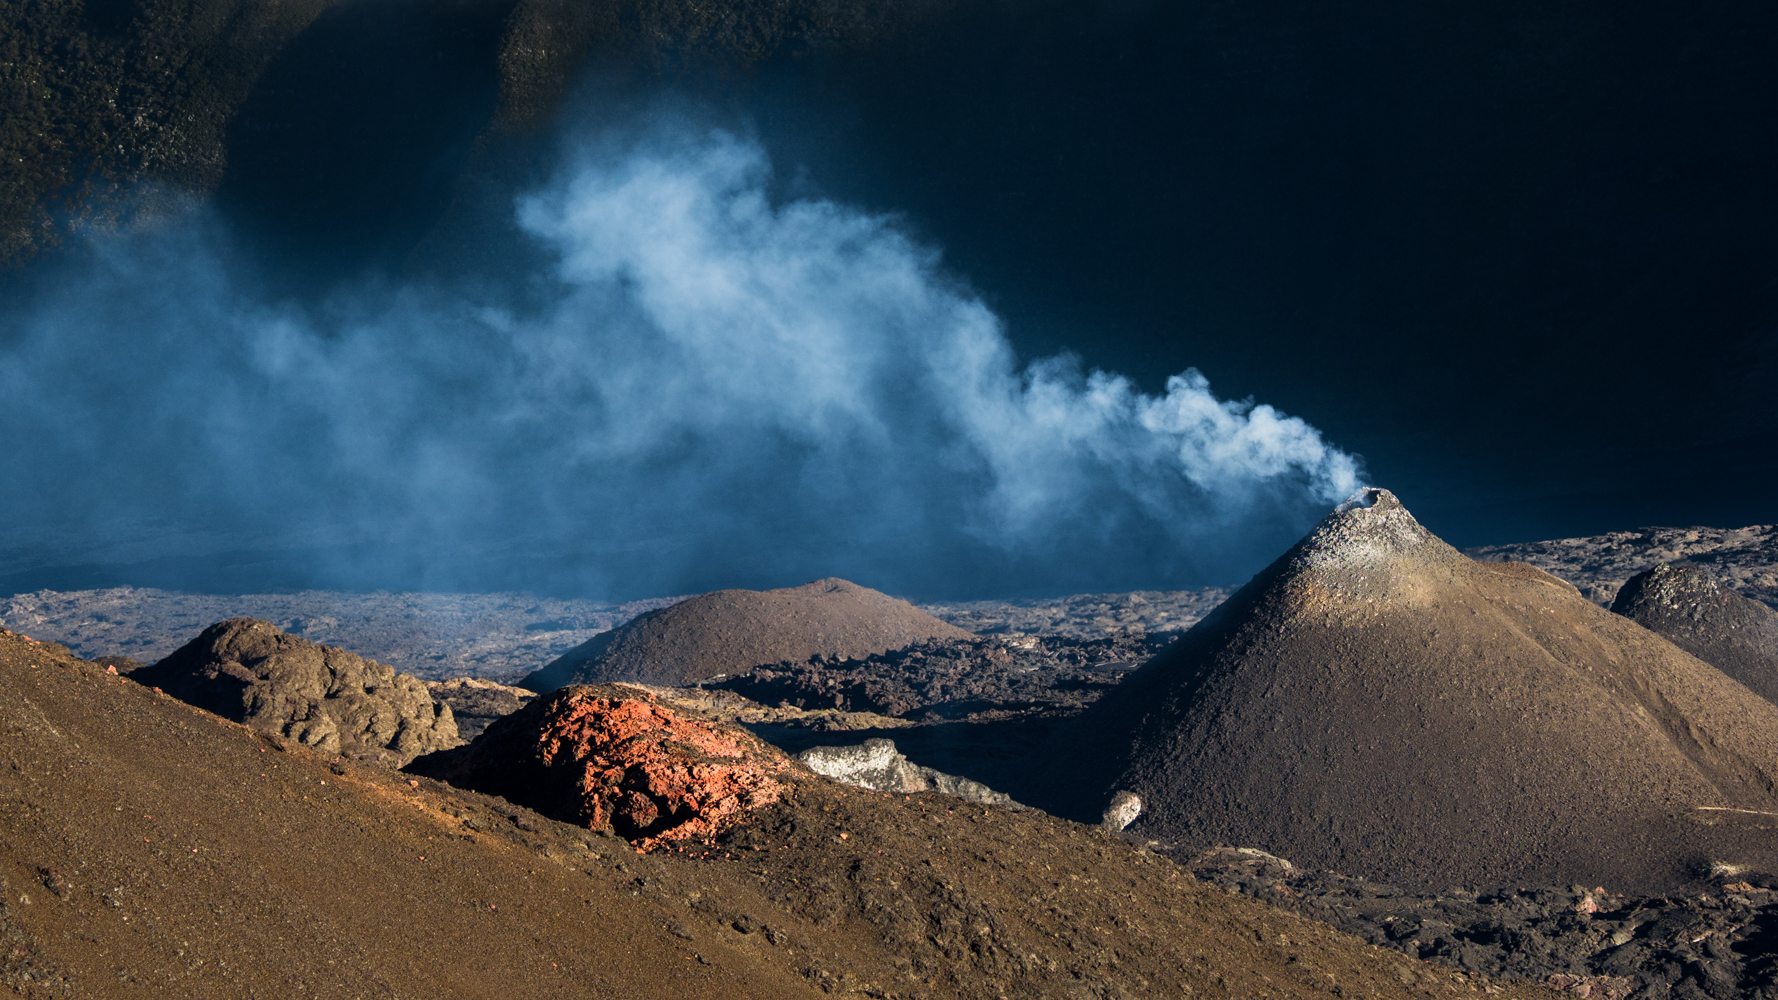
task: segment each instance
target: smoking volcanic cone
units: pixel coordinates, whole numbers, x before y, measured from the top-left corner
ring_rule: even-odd
[[[1145,805],[1133,831],[1170,842],[1254,846],[1300,862],[1424,889],[1518,881],[1662,887],[1683,883],[1715,860],[1770,867],[1778,815],[1778,708],[1649,631],[1584,600],[1573,587],[1526,565],[1473,562],[1425,530],[1390,492],[1366,489],[1084,717],[1089,732],[1113,734],[1107,787],[1134,790]]]
[[[1612,611],[1631,619],[1719,669],[1767,699],[1778,702],[1778,611],[1729,589],[1700,568],[1681,564],[1666,564],[1655,567],[1627,581],[1612,604]]]
[[[707,593],[643,615],[625,625],[585,642],[521,681],[521,686],[544,693],[567,684],[627,681],[666,685],[681,685],[766,664],[804,661],[815,655],[858,659],[933,638],[970,639],[970,633],[948,624],[906,602],[844,580],[826,578],[796,587],[765,591],[725,590]]]

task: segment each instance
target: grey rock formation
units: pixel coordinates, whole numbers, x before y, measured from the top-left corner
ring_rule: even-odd
[[[876,791],[903,793],[936,792],[983,804],[1015,805],[1010,797],[972,780],[948,774],[916,764],[901,754],[891,739],[875,738],[858,745],[813,747],[799,754],[798,759],[816,773],[843,783]]]
[[[1475,558],[1490,561],[1517,561],[1529,563],[1575,584],[1591,601],[1608,607],[1627,579],[1662,563],[1683,562],[1693,565],[1736,591],[1778,608],[1778,525],[1767,524],[1733,528],[1691,527],[1654,527],[1589,536],[1491,546],[1469,550]]]
[[[1769,876],[1746,873],[1721,875],[1691,892],[1651,896],[1623,892],[1608,884],[1528,885],[1422,893],[1289,862],[1253,849],[1223,847],[1175,857],[1200,879],[1329,924],[1372,944],[1478,975],[1542,983],[1564,996],[1594,1000],[1737,1000],[1778,995],[1778,972],[1768,940],[1778,918],[1778,884]]]
[[[460,736],[450,707],[435,700],[422,681],[346,651],[292,636],[263,621],[235,618],[213,625],[167,658],[131,674],[132,679],[214,713],[321,750],[399,767],[420,754],[458,745]]]
[[[1101,827],[1110,832],[1119,832],[1127,828],[1140,816],[1142,809],[1142,800],[1138,795],[1127,790],[1120,790],[1114,793],[1102,816]]]

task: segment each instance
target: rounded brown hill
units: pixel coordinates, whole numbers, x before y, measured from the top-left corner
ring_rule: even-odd
[[[764,591],[724,590],[700,595],[643,615],[618,628],[589,640],[519,682],[524,687],[543,693],[568,684],[628,681],[665,685],[681,685],[779,662],[803,662],[813,656],[860,658],[930,639],[963,639],[971,635],[901,600],[841,579],[824,579],[796,587]]]
[[[1087,733],[1113,734],[1100,790],[1133,789],[1145,805],[1131,832],[1181,845],[1224,844],[1259,848],[1304,864],[1414,887],[1567,882],[1653,888],[1684,884],[1715,861],[1773,868],[1778,807],[1778,708],[1656,635],[1585,600],[1573,587],[1529,566],[1473,562],[1425,530],[1389,492],[1369,489],[1333,513],[1305,539],[1083,717]]]
[[[246,617],[219,622],[159,662],[130,674],[132,679],[229,719],[318,749],[400,766],[418,755],[458,745],[460,739],[451,708],[435,700],[423,681],[347,651],[290,635],[268,623]]]
[[[1778,612],[1729,588],[1708,572],[1685,564],[1663,564],[1631,578],[1619,592],[1610,610],[1637,622],[1727,674],[1767,699],[1778,703]]]

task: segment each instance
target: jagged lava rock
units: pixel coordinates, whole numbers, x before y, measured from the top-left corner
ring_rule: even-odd
[[[780,799],[787,758],[751,735],[677,713],[639,689],[617,686],[571,686],[539,698],[519,711],[494,722],[472,745],[415,761],[408,769],[464,787],[501,796],[557,819],[599,829],[608,827],[646,851],[666,841],[707,839],[737,823],[745,813]]]
[[[466,741],[475,739],[494,721],[519,710],[536,696],[535,692],[480,678],[456,678],[451,680],[426,682],[428,689],[436,700],[450,707],[456,721],[460,736]]]
[[[1078,639],[1064,636],[1011,635],[928,640],[859,659],[817,656],[802,662],[766,665],[709,684],[761,703],[871,713],[910,719],[986,719],[1051,713],[1071,715],[1092,702],[1170,642],[1171,634]]]
[[[906,602],[844,580],[826,579],[796,587],[765,591],[725,590],[700,595],[643,615],[618,628],[589,640],[519,682],[522,686],[542,693],[568,684],[625,681],[664,685],[683,685],[780,661],[802,662],[816,655],[860,658],[932,638],[965,639],[971,634],[940,620]]]
[[[165,659],[129,674],[132,679],[196,706],[260,730],[284,736],[316,749],[398,766],[422,754],[457,745],[461,740],[450,708],[434,699],[423,681],[344,650],[292,636],[263,621],[239,617],[214,624]]]
[[[1663,564],[1629,579],[1619,592],[1610,610],[1636,622],[1714,666],[1767,699],[1778,703],[1778,611],[1735,592],[1705,570],[1686,564]]]
[[[1386,490],[1368,490],[1341,508],[1173,645],[1080,716],[1074,741],[1059,741],[1051,774],[1063,773],[1067,756],[1102,754],[1095,801],[1072,808],[1082,818],[1096,818],[1113,790],[1130,790],[1145,804],[1131,832],[1182,847],[1227,844],[1255,847],[1307,863],[1410,887],[1577,882],[1656,890],[1689,882],[1714,860],[1773,870],[1778,807],[1778,708],[1662,638],[1585,600],[1573,587],[1529,566],[1474,562],[1432,535]]]

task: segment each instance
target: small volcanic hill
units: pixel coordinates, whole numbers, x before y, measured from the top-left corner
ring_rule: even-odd
[[[0,631],[0,991],[31,997],[561,997],[711,998],[1099,996],[1526,998],[1551,995],[1535,988],[1487,982],[1376,949],[1340,932],[1199,883],[1161,856],[1048,817],[927,796],[873,794],[788,770],[784,798],[757,811],[708,851],[638,853],[616,836],[551,820],[502,800],[323,755],[201,712],[49,646]]]
[[[968,639],[971,634],[940,620],[906,602],[844,580],[827,578],[796,587],[765,591],[723,590],[700,595],[643,615],[610,632],[597,636],[523,679],[519,685],[543,693],[568,684],[625,681],[665,685],[683,685],[768,664],[805,661],[814,656],[861,658],[930,639]]]
[[[1619,592],[1610,610],[1635,621],[1719,669],[1767,699],[1778,703],[1778,612],[1725,587],[1714,576],[1692,565],[1667,563],[1631,578]]]
[[[399,766],[419,755],[457,745],[461,741],[450,707],[434,699],[424,682],[344,650],[289,635],[268,623],[239,617],[218,623],[161,661],[131,673],[132,679],[229,719],[293,739],[307,747]]]
[[[1582,882],[1628,888],[1685,885],[1715,861],[1771,868],[1778,859],[1778,708],[1656,635],[1583,599],[1573,587],[1527,565],[1474,562],[1425,530],[1390,492],[1368,489],[1335,511],[1301,542],[1081,718],[1083,738],[1109,738],[1110,785],[1139,793],[1146,808],[1131,832],[1183,846],[1223,844],[1259,848],[1302,864],[1435,891],[1455,885]]]

